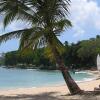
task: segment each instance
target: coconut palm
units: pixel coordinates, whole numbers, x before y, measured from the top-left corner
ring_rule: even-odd
[[[15,38],[20,38],[20,45],[19,49],[22,50],[23,50],[26,48],[31,48],[33,49],[39,46],[41,43],[45,45],[46,50],[47,54],[49,51],[49,54],[48,54],[50,58],[53,58],[57,65],[57,66],[61,71],[67,85],[72,95],[73,94],[79,93],[83,92],[81,90],[72,78],[69,73],[63,62],[62,56],[61,56],[64,51],[64,48],[62,43],[58,40],[57,36],[61,35],[62,31],[66,28],[68,28],[72,26],[70,21],[67,19],[69,12],[70,0],[0,0],[0,13],[4,15],[4,29],[8,25],[15,20],[18,20],[26,22],[27,25],[27,22],[30,26],[28,28],[20,30],[13,31],[0,36],[0,43],[1,43],[10,39]]]

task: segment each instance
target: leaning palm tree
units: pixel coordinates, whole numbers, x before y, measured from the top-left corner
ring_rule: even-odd
[[[8,40],[12,38],[20,38],[20,45],[19,49],[23,51],[24,49],[29,48],[35,49],[37,47],[41,44],[41,40],[45,45],[46,51],[50,53],[51,55],[48,57],[52,57],[56,63],[56,64],[60,71],[61,69],[62,74],[69,89],[71,94],[81,93],[82,92],[81,90],[72,78],[69,73],[67,68],[65,66],[62,57],[62,53],[64,52],[64,48],[62,43],[58,40],[57,36],[61,34],[64,29],[72,26],[70,21],[67,18],[69,11],[70,0],[0,0],[0,13],[4,15],[4,29],[8,25],[15,20],[18,20],[26,22],[27,25],[27,22],[30,26],[28,28],[11,32],[5,34],[0,36],[0,43],[1,43]]]

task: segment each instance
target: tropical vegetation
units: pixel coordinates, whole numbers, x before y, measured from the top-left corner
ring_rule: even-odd
[[[70,69],[72,65],[73,69],[96,69],[96,59],[98,54],[100,54],[100,36],[98,35],[97,34],[96,38],[91,38],[88,40],[83,40],[76,43],[71,43],[71,44],[66,41],[65,41],[64,45],[65,49],[65,53],[63,55],[64,62],[66,66]],[[35,68],[44,69],[53,70],[57,69],[55,62],[51,61],[45,56],[45,52],[44,48],[39,48],[33,52],[33,50],[27,50],[29,51],[25,54],[24,55],[22,54],[18,51],[7,52],[5,55],[4,63],[6,66],[10,66],[20,68]]]
[[[82,93],[81,89],[80,89],[76,83],[72,78],[69,73],[67,68],[66,68],[63,60],[62,55],[63,54],[65,49],[64,48],[63,44],[58,40],[57,36],[61,35],[62,31],[66,28],[68,28],[72,26],[70,21],[67,19],[69,12],[70,0],[0,0],[0,13],[4,15],[4,28],[5,28],[12,22],[16,20],[18,20],[26,22],[26,24],[30,24],[28,25],[30,26],[24,29],[14,31],[3,34],[5,35],[0,36],[0,43],[8,40],[14,38],[20,38],[20,43],[19,50],[21,50],[21,52],[25,52],[26,51],[24,50],[29,48],[33,50],[40,47],[40,48],[44,46],[45,48],[45,55],[49,55],[47,56],[52,60],[56,62],[56,65],[62,73],[63,76],[71,94]]]

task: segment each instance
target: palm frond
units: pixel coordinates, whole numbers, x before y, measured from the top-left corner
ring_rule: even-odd
[[[65,51],[65,47],[64,46],[57,37],[55,33],[54,35],[53,31],[51,34],[50,32],[50,37],[48,34],[46,38],[47,40],[48,46],[53,50],[54,47],[59,53],[59,55],[62,55]]]
[[[17,20],[25,21],[31,25],[31,29],[22,30],[11,32],[7,34],[0,36],[0,42],[5,41],[9,40],[8,39],[20,37],[20,45],[19,49],[24,50],[22,49],[29,48],[37,47],[39,43],[41,46],[42,42],[47,46],[52,49],[53,48],[57,49],[60,55],[64,52],[64,47],[62,43],[58,40],[57,35],[61,35],[59,34],[66,28],[68,28],[72,26],[71,22],[67,19],[67,17],[69,13],[70,0],[0,0],[0,13],[4,13],[5,18],[4,19],[4,27],[5,27],[12,22],[12,21]],[[52,46],[50,43],[52,40]]]
[[[36,30],[36,28],[32,28],[32,30],[30,30],[30,34],[29,31],[28,32],[25,32],[23,33],[20,41],[20,48],[19,49],[21,49],[22,51],[24,51],[24,49],[26,49],[26,48],[32,48],[32,49],[34,48],[35,49],[40,41],[41,37],[43,37],[43,33],[44,31],[40,29],[40,30],[39,29]],[[34,31],[33,31],[34,30]],[[29,34],[28,33],[29,33]],[[27,35],[28,34],[28,35]]]
[[[2,13],[3,12],[5,16],[4,21],[4,27],[5,27],[14,20],[17,19],[15,20],[21,19],[23,22],[23,20],[29,23],[32,23],[33,21],[36,22],[35,20],[39,18],[33,16],[35,13],[29,6],[25,5],[27,3],[22,3],[21,1],[15,0],[10,1],[12,0],[1,0],[0,5],[0,13]]]
[[[50,46],[46,46],[48,47],[44,48],[44,55],[47,59],[48,57],[52,63],[53,62],[55,61],[54,55]]]
[[[16,12],[8,12],[10,13],[6,14],[6,16],[5,16],[3,24],[4,24],[4,29],[5,29],[7,25],[11,23],[14,19],[16,15]]]
[[[14,38],[19,38],[22,34],[23,33],[28,30],[30,29],[22,29],[24,30],[19,30],[11,32],[5,33],[5,34],[0,36],[0,45],[2,42],[6,42],[6,41],[11,39]]]
[[[63,30],[64,32],[64,28],[67,28],[65,29],[72,27],[72,26],[71,22],[67,19],[61,19],[61,20],[54,23],[53,24],[52,26],[55,28],[54,31],[54,32],[58,37]]]

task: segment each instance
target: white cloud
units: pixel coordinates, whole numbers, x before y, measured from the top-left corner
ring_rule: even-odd
[[[74,37],[83,36],[85,32],[81,27],[75,25],[73,28],[73,29],[75,33],[73,36]]]
[[[93,29],[100,30],[100,7],[99,7],[97,2],[92,0],[72,0],[71,9],[71,21],[72,19],[73,28],[74,32],[75,32],[73,36],[75,37],[79,36],[83,36],[86,32],[86,27],[87,29],[88,25],[92,27]]]

